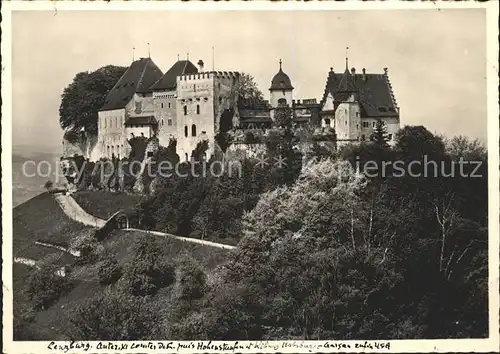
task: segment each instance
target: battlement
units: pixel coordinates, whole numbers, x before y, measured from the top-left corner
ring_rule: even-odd
[[[216,79],[238,79],[241,74],[239,72],[227,71],[210,71],[208,72],[199,72],[201,73],[182,75],[177,77],[177,82],[185,82],[193,80]]]

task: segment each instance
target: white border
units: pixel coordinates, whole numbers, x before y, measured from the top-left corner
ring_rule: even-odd
[[[499,333],[499,165],[498,48],[498,3],[494,0],[484,3],[467,1],[455,2],[415,2],[399,1],[371,2],[351,1],[339,3],[327,2],[234,2],[155,2],[151,1],[137,2],[89,2],[15,1],[2,3],[2,87],[2,183],[3,269],[2,273],[3,287],[3,343],[7,353],[21,352],[25,353],[32,352],[42,353],[57,352],[48,348],[49,342],[12,342],[12,207],[12,175],[10,171],[12,148],[11,35],[11,11],[42,10],[56,11],[63,10],[122,10],[126,11],[145,10],[184,10],[188,11],[201,10],[215,11],[226,10],[360,10],[417,9],[448,9],[485,8],[487,12],[487,66],[488,122],[487,128],[489,168],[489,323],[490,338],[485,339],[371,341],[367,343],[390,343],[390,350],[353,348],[355,343],[363,344],[365,341],[329,341],[329,343],[349,343],[352,349],[328,349],[324,347],[325,341],[294,341],[296,347],[282,348],[282,341],[260,342],[264,347],[267,343],[268,349],[256,349],[236,350],[236,352],[275,352],[271,347],[278,344],[282,353],[315,352],[463,352],[496,352],[500,349]],[[189,349],[179,351],[175,350],[155,350],[163,352],[207,353],[217,351]],[[118,344],[128,343],[128,348],[121,352],[136,353],[144,352],[146,349],[130,349],[131,342],[114,342]],[[91,344],[93,348],[89,352],[104,353],[110,350],[95,350],[97,342],[82,342]],[[80,349],[65,351],[68,353],[83,352]],[[188,344],[191,342],[174,342],[175,349],[178,343]],[[243,345],[258,342],[239,342]],[[198,342],[193,342],[196,348]],[[230,344],[235,342],[224,342]]]

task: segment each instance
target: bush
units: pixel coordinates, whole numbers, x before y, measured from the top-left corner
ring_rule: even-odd
[[[137,298],[121,293],[113,293],[109,292],[81,301],[70,314],[70,320],[74,327],[74,332],[67,335],[76,340],[149,340],[157,336],[160,322],[155,312],[145,299]]]
[[[109,255],[104,261],[102,265],[99,267],[98,272],[99,280],[102,285],[108,285],[114,283],[121,278],[122,274],[122,270],[118,263],[114,255]]]
[[[33,271],[28,279],[25,291],[27,296],[30,300],[34,308],[44,310],[58,299],[62,294],[70,289],[72,284],[68,279],[57,274],[59,270],[53,263],[48,263]]]
[[[80,257],[80,262],[86,264],[94,263],[98,260],[99,256],[99,244],[96,240],[93,233],[87,233],[83,238],[78,240],[78,244],[75,248],[80,251],[81,259]]]
[[[245,131],[244,142],[244,143],[248,144],[252,144],[259,143],[260,141],[259,137],[255,136],[254,132],[248,131],[246,133]]]
[[[53,187],[53,182],[50,180],[49,180],[44,184],[44,188],[48,190],[51,190]]]
[[[179,282],[180,298],[187,300],[198,299],[204,296],[206,289],[207,277],[200,265],[192,259],[186,259],[180,264],[179,269],[180,276],[179,277]]]
[[[160,289],[174,283],[175,279],[175,268],[171,263],[165,260],[165,254],[158,241],[150,237],[142,237],[137,240],[133,246],[134,254],[134,259],[129,265],[126,270],[126,277],[129,290],[132,295],[139,296],[153,295]]]

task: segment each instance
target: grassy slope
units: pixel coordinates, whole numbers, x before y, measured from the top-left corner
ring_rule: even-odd
[[[122,210],[127,211],[134,210],[136,205],[141,199],[141,197],[137,195],[131,195],[123,193],[115,193],[107,191],[80,191],[72,194],[72,196],[81,207],[90,214],[99,218],[106,219],[113,215],[117,211]]]
[[[15,257],[22,257],[40,259],[45,255],[57,252],[53,249],[34,245],[34,241],[43,241],[67,246],[72,238],[84,230],[90,229],[89,227],[71,220],[61,209],[51,194],[47,193],[43,193],[18,206],[13,209],[13,251]]]
[[[85,228],[67,218],[50,194],[45,193],[14,209],[14,248],[16,253],[16,245],[23,250],[22,256],[27,257],[25,253],[32,248],[33,256],[41,256],[43,252],[55,253],[52,249],[36,246],[27,247],[38,238],[64,243],[67,234],[73,234]],[[98,264],[92,265],[78,266],[73,269],[71,276],[74,280],[75,286],[70,292],[64,295],[54,304],[46,310],[36,313],[34,322],[28,325],[29,330],[35,334],[36,340],[61,340],[66,339],[63,334],[72,326],[70,322],[69,311],[77,303],[84,299],[105,291],[106,288],[101,286],[98,282],[97,271]],[[204,268],[210,277],[214,268],[225,260],[229,251],[207,246],[190,243],[174,239],[151,235],[146,237],[154,237],[160,240],[166,255],[174,261],[186,254],[196,259]],[[131,250],[134,240],[140,235],[145,234],[131,231],[115,230],[103,243],[104,247],[116,253],[118,260],[122,266],[126,266],[131,260],[132,254]],[[14,291],[17,304],[30,305],[23,293],[24,282],[31,269],[23,265],[15,264],[13,269],[14,275]],[[152,298],[151,306],[161,306],[170,298],[171,286]]]

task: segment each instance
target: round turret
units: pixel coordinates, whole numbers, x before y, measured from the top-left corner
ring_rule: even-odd
[[[292,87],[291,81],[289,77],[286,73],[283,72],[282,67],[282,62],[280,59],[280,68],[278,72],[273,78],[271,84],[270,90],[293,90],[293,85]]]

